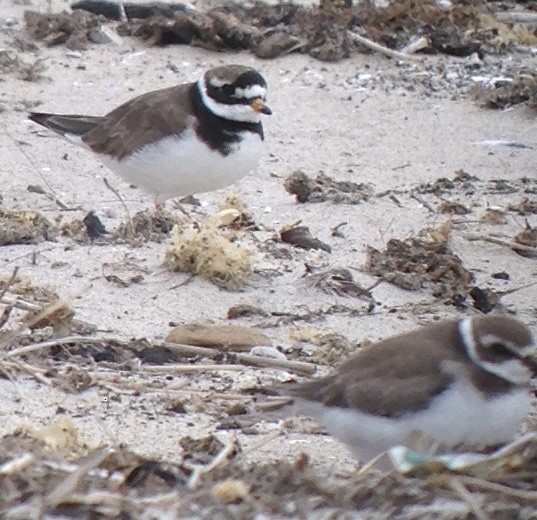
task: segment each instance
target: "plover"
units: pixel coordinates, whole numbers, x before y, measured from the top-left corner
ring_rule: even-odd
[[[481,316],[431,324],[404,334],[397,335],[365,347],[346,361],[330,375],[281,391],[293,398],[292,412],[317,418],[334,437],[346,443],[361,461],[369,460],[392,446],[403,445],[410,434],[416,430],[422,431],[448,448],[463,446],[479,448],[496,445],[511,440],[529,413],[532,399],[530,380],[537,372],[537,351],[529,329],[522,323],[506,316]]]
[[[250,172],[260,159],[264,137],[261,116],[272,112],[266,103],[267,85],[261,74],[255,69],[241,65],[225,65],[208,70],[199,80],[143,94],[121,105],[104,116],[66,115],[33,112],[28,115],[31,120],[62,136],[67,140],[94,152],[99,159],[127,182],[142,188],[153,195],[156,205],[170,198],[207,192],[222,188],[238,180]]]

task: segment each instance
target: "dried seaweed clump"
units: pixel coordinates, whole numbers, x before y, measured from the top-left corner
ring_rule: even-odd
[[[53,240],[55,233],[54,227],[41,213],[30,210],[11,210],[0,207],[0,246],[18,244],[35,244],[47,240]]]
[[[442,9],[435,0],[404,0],[393,2],[385,9],[377,9],[364,3],[364,14],[366,32],[369,37],[391,48],[397,48],[408,44],[408,34],[426,36],[431,43],[431,48],[438,52],[460,56],[466,56],[478,50],[480,46],[479,23],[479,18],[482,13],[491,11],[482,0],[474,2],[456,2],[448,9]]]
[[[526,225],[525,229],[518,233],[514,238],[514,243],[512,247],[514,251],[522,256],[530,258],[537,258],[537,228],[531,227],[526,220]]]
[[[254,256],[250,248],[238,239],[236,234],[222,229],[218,214],[205,219],[200,228],[193,224],[183,228],[176,226],[169,244],[165,253],[165,261],[170,268],[175,271],[187,272],[200,275],[221,287],[231,290],[237,290],[246,283],[252,271]]]
[[[462,260],[454,254],[447,244],[450,226],[444,225],[437,229],[429,230],[417,237],[412,237],[405,240],[392,239],[388,242],[385,252],[369,247],[366,269],[373,274],[399,287],[409,290],[416,290],[428,286],[435,297],[457,301],[464,298],[474,277],[462,264]]]
[[[528,102],[533,108],[537,107],[537,70],[521,70],[516,73],[512,80],[498,81],[491,85],[475,87],[474,92],[474,97],[479,104],[487,108],[496,109],[503,109],[515,105]]]
[[[111,238],[114,240],[121,239],[134,239],[139,238],[146,242],[150,241],[160,243],[168,237],[175,225],[184,225],[185,221],[185,217],[180,217],[176,214],[162,209],[156,210],[146,210],[137,212],[133,217],[122,222]]]
[[[73,14],[62,13],[41,15],[30,11],[26,13],[25,20],[29,32],[34,38],[44,40],[47,45],[64,43],[72,48],[81,48],[90,40],[99,41],[99,24],[101,19],[128,20],[115,27],[120,34],[138,37],[154,45],[189,44],[211,49],[248,49],[257,56],[263,58],[274,58],[290,52],[303,52],[323,61],[337,61],[349,56],[354,47],[349,30],[358,30],[365,36],[390,48],[399,48],[408,44],[410,36],[424,36],[427,40],[431,51],[466,57],[486,46],[495,50],[502,50],[514,43],[529,45],[535,43],[535,36],[531,29],[523,29],[517,23],[513,27],[496,19],[493,10],[485,0],[453,0],[446,6],[435,0],[402,0],[389,2],[387,6],[378,7],[374,2],[352,2],[348,0],[322,0],[319,5],[306,6],[284,1],[269,5],[262,2],[221,2],[204,10],[191,8],[183,4],[172,5],[161,2],[135,3],[125,2],[119,10],[116,2],[101,0],[81,0],[72,4]]]
[[[319,173],[315,179],[311,178],[304,171],[298,170],[288,176],[284,183],[284,186],[288,193],[295,195],[298,202],[321,202],[330,201],[336,204],[358,204],[369,199],[373,192],[370,185],[362,183],[357,183],[350,181],[336,181],[322,172]]]
[[[86,11],[76,10],[71,13],[66,12],[58,13],[41,13],[36,11],[26,10],[24,16],[26,29],[30,36],[37,40],[41,40],[48,46],[52,46],[61,44],[65,44],[67,48],[74,50],[81,50],[85,49],[88,43],[92,38],[92,31],[96,30],[104,19]]]

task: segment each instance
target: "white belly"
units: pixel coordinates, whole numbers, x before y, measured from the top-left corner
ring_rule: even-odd
[[[490,446],[508,441],[514,437],[531,409],[531,395],[529,389],[517,389],[508,394],[486,399],[468,383],[461,382],[436,398],[429,409],[397,418],[377,417],[349,409],[337,408],[328,409],[317,403],[298,401],[296,407],[297,412],[315,416],[334,437],[350,446],[362,461],[369,460],[388,448],[403,444],[410,433],[414,430],[422,430],[448,447],[454,447],[460,444],[476,447]]]
[[[100,156],[104,163],[117,173],[127,182],[135,185],[154,195],[156,202],[162,202],[170,198],[184,196],[216,190],[232,184],[250,172],[257,164],[261,155],[263,142],[258,134],[250,132],[242,132],[240,141],[232,146],[232,151],[226,156],[210,148],[198,139],[194,131],[190,129],[180,137],[173,136],[145,147],[138,152],[120,161],[112,161]]]

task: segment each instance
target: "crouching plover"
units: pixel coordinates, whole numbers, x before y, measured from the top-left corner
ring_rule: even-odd
[[[324,425],[330,434],[347,444],[362,461],[369,460],[392,446],[403,445],[411,432],[420,430],[449,448],[463,446],[480,448],[500,444],[512,439],[529,412],[532,398],[529,379],[537,373],[536,349],[528,328],[517,320],[503,316],[482,316],[432,324],[404,334],[394,336],[364,348],[347,360],[331,375],[290,388],[285,388],[280,392],[293,397],[293,412],[314,417]]]

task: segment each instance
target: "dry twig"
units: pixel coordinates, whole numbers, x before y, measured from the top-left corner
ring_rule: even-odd
[[[479,503],[478,504],[476,499],[463,484],[458,477],[454,477],[449,480],[449,485],[453,491],[459,495],[478,520],[488,520],[488,518],[483,511]]]
[[[461,475],[459,478],[461,482],[467,486],[484,490],[498,493],[502,495],[519,499],[530,502],[537,503],[537,491],[528,491],[514,488],[501,484],[474,477]]]
[[[17,265],[13,270],[12,274],[0,292],[0,301],[3,299],[7,292],[14,283],[15,283],[19,268]]]
[[[95,451],[85,458],[80,461],[76,470],[65,478],[45,497],[45,501],[49,506],[56,507],[67,499],[71,500],[71,496],[81,480],[91,470],[97,467],[108,457],[111,452],[110,448],[105,447]]]
[[[354,32],[349,30],[347,32],[350,38],[356,43],[358,43],[374,51],[395,59],[416,61],[422,59],[418,57],[411,54],[407,54],[394,50],[388,48],[377,43]]]
[[[179,374],[193,372],[222,371],[242,371],[246,368],[242,365],[230,364],[198,364],[194,365],[190,364],[178,364],[174,363],[166,366],[160,365],[144,365],[141,369],[145,372],[154,372],[164,374]]]
[[[492,243],[499,245],[505,246],[511,249],[516,250],[532,253],[537,256],[537,248],[520,244],[516,242],[512,242],[508,240],[505,240],[490,236],[486,236],[467,234],[462,236],[469,241],[482,241]]]
[[[267,368],[277,368],[291,371],[302,374],[313,374],[316,370],[316,366],[310,363],[278,359],[242,353],[237,353],[233,356],[239,361],[245,365]],[[193,356],[201,356],[210,358],[214,358],[221,355],[221,351],[211,348],[201,347],[164,342],[161,345],[179,354],[190,357]]]
[[[70,344],[100,344],[112,343],[127,347],[131,344],[127,341],[112,337],[93,338],[85,336],[69,336],[18,348],[6,353],[4,357],[13,357],[23,355],[53,347]],[[266,368],[275,368],[287,370],[302,374],[313,374],[316,370],[316,366],[310,363],[277,359],[242,353],[236,353],[233,357],[244,365]],[[187,357],[199,356],[209,358],[215,358],[221,356],[221,351],[210,348],[164,342],[152,344],[154,346],[161,346]],[[195,365],[184,365],[186,366],[175,365],[177,372],[185,372],[189,371],[206,370],[210,367],[215,368],[220,365],[205,365],[198,370]],[[228,370],[239,370],[239,365],[221,365],[223,371],[229,367],[235,367]],[[144,370],[149,371],[159,371],[161,367],[153,368],[145,365]],[[174,371],[174,365],[164,368],[165,370]]]
[[[510,12],[499,12],[495,14],[496,19],[501,22],[508,23],[517,23],[524,24],[537,25],[537,13],[523,12],[512,11]]]
[[[82,209],[80,206],[75,208],[71,208],[65,203],[56,195],[52,192],[47,192],[42,186],[36,185],[28,185],[27,188],[28,192],[39,194],[45,196],[49,200],[57,204],[60,209],[68,211],[74,211]]]
[[[234,434],[231,439],[217,455],[213,459],[208,465],[192,465],[192,474],[187,485],[189,489],[195,489],[199,484],[201,478],[225,463],[228,463],[237,449],[237,440]]]

